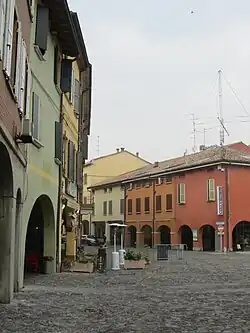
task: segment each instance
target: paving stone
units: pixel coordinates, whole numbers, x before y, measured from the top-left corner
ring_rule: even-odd
[[[8,305],[0,305],[0,314],[1,332],[21,332],[86,333],[155,333],[211,333],[242,333],[250,331],[249,307],[250,291],[250,254],[217,254],[186,252],[183,260],[153,263],[146,269],[142,271],[121,271],[117,272],[109,271],[103,274],[65,273],[32,277],[26,280],[26,288],[15,296],[14,301]]]

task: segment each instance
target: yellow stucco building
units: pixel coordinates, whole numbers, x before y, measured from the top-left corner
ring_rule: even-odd
[[[83,168],[84,191],[83,192],[83,213],[82,218],[84,222],[83,225],[84,227],[82,233],[87,234],[91,233],[101,238],[105,233],[108,239],[109,237],[109,232],[106,226],[106,222],[111,221],[119,221],[122,219],[121,206],[121,199],[123,199],[123,191],[120,186],[93,191],[89,188],[99,183],[117,176],[123,173],[129,172],[150,164],[150,163],[139,156],[139,153],[134,154],[122,148],[118,148],[116,152],[108,155],[96,158],[85,164]],[[106,207],[103,211],[104,204]]]

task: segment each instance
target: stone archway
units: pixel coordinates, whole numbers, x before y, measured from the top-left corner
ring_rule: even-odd
[[[148,245],[148,246],[152,247],[152,228],[148,225],[146,225],[141,228],[141,232],[143,233],[144,245]]]
[[[50,273],[55,272],[56,266],[56,237],[55,218],[53,205],[50,199],[47,195],[41,195],[35,202],[32,209],[29,219],[26,236],[25,255],[25,266],[24,273],[35,272],[37,273],[42,272]],[[46,270],[45,264],[49,268],[49,270]]]
[[[0,181],[0,229],[1,227],[0,237],[0,302],[9,303],[13,295],[13,285],[14,281],[13,272],[14,246],[14,240],[12,236],[13,235],[15,226],[14,217],[15,202],[13,190],[13,174],[11,160],[7,149],[4,144],[0,141],[0,160],[1,164]]]
[[[163,244],[171,244],[171,231],[169,227],[165,225],[163,225],[159,227],[157,231],[160,233],[160,243]]]
[[[186,249],[190,251],[194,250],[193,249],[193,233],[191,228],[187,225],[184,225],[180,227],[178,232],[180,237],[180,243],[186,245]]]
[[[15,292],[19,291],[19,282],[20,260],[20,253],[21,253],[20,249],[21,221],[22,200],[21,190],[19,189],[18,189],[16,195],[16,206],[15,225],[15,248],[14,267],[14,290]]]
[[[215,229],[213,226],[209,225],[205,225],[203,226],[202,226],[200,230],[201,230],[202,236],[202,245],[203,251],[215,251]]]
[[[132,247],[136,247],[137,235],[137,230],[135,226],[129,226],[127,230],[128,232],[129,237],[128,238],[128,246]]]
[[[241,245],[239,250],[245,251],[243,250],[250,250],[250,221],[241,221],[237,223],[233,229],[232,234],[232,240],[233,250],[236,251],[237,249],[237,244]]]

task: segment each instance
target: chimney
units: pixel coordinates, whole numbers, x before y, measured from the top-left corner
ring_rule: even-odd
[[[118,152],[120,151],[118,147],[116,150],[117,153],[120,153]]]
[[[159,167],[159,163],[160,162],[156,161],[155,160],[154,165],[153,167],[156,168],[154,167]]]
[[[121,147],[121,148],[122,153],[125,149],[124,147]]]
[[[199,149],[200,147],[200,151],[202,151],[206,150],[206,146],[204,145],[200,145]]]
[[[139,152],[136,152],[136,156],[139,157]]]

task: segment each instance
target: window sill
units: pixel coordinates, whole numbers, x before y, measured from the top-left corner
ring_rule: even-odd
[[[161,213],[163,211],[161,210],[156,210],[156,213]]]
[[[46,60],[43,54],[42,54],[40,49],[38,45],[34,45],[34,48],[35,52],[37,55],[39,59],[39,60],[43,61],[47,61]]]
[[[44,147],[42,143],[37,139],[36,138],[32,138],[32,143],[35,147],[39,149],[43,147]]]
[[[185,205],[187,203],[178,203],[178,205]]]
[[[215,202],[215,199],[210,199],[206,201],[209,203],[214,202]]]
[[[140,212],[136,212],[137,215],[142,213]]]
[[[54,158],[54,162],[59,166],[63,163],[57,158]],[[63,173],[63,175],[64,175],[64,174]]]
[[[128,215],[132,215],[132,212],[128,212]]]
[[[172,209],[166,209],[166,212],[172,212]]]
[[[143,213],[147,214],[150,214],[150,211],[146,211]]]

